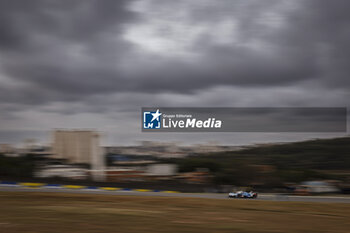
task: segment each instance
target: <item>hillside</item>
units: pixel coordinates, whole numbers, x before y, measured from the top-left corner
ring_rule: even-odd
[[[233,157],[261,164],[266,164],[275,165],[281,168],[287,168],[291,167],[296,168],[325,169],[329,170],[346,169],[350,169],[350,137],[342,137],[344,138],[324,139],[319,139],[300,142],[288,143],[276,145],[264,145],[238,151],[212,154],[210,156],[215,156],[216,159],[229,159]]]
[[[320,180],[327,179],[338,180],[344,183],[350,183],[350,137],[342,137],[344,138],[325,139],[321,139],[273,145],[262,145],[238,151],[232,151],[217,153],[203,154],[188,158],[172,161],[179,165],[180,171],[186,172],[193,171],[199,168],[204,168],[208,169],[213,178],[212,182],[216,184],[250,185],[257,184],[266,187],[279,187],[289,182],[299,182],[309,180]]]

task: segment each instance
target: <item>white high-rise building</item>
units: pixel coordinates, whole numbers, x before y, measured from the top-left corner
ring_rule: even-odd
[[[99,181],[103,181],[105,177],[104,174],[105,164],[105,160],[103,150],[100,146],[99,141],[100,136],[97,132],[93,131],[85,130],[55,130],[54,133],[53,153],[55,158],[66,159],[70,163],[85,163],[91,165],[92,176],[94,180]]]

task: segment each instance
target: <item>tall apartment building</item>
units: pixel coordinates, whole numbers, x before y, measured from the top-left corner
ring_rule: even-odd
[[[105,160],[104,155],[102,148],[99,143],[100,136],[97,132],[93,131],[83,130],[55,130],[54,133],[53,153],[55,158],[66,159],[68,163],[85,163],[91,165],[91,170],[93,179],[97,181],[103,181],[104,179]]]

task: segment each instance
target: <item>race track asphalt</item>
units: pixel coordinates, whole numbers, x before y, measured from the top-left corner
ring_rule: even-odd
[[[68,193],[89,194],[112,195],[121,195],[126,196],[130,195],[135,196],[150,196],[173,197],[186,197],[197,198],[220,199],[225,199],[234,201],[236,199],[229,199],[228,194],[210,193],[177,193],[157,192],[125,191],[110,191],[98,189],[94,190],[84,189],[55,188],[48,188],[44,187],[34,188],[30,188],[15,186],[1,186],[0,191],[15,192],[45,192]],[[252,200],[281,201],[289,201],[312,202],[337,203],[350,203],[350,197],[342,196],[297,196],[278,194],[259,194],[258,198]]]

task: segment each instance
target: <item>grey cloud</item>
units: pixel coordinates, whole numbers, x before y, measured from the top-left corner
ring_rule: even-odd
[[[29,2],[4,0],[0,2],[0,52],[0,64],[4,75],[10,78],[31,82],[32,86],[24,91],[29,92],[27,98],[35,99],[35,92],[42,92],[42,99],[59,98],[58,92],[62,97],[67,96],[75,97],[94,91],[100,92],[107,91],[112,88],[111,82],[120,76],[112,66],[118,63],[118,59],[126,50],[128,45],[119,38],[122,31],[122,25],[133,18],[134,14],[124,9],[127,1],[80,1],[45,1],[37,0]],[[42,90],[46,88],[50,90],[51,95]]]
[[[174,8],[174,17],[178,17],[179,24],[188,27],[188,32],[197,23],[209,27],[215,27],[215,23],[219,24],[225,19],[237,21],[237,41],[217,45],[215,36],[207,32],[200,34],[187,49],[199,55],[190,62],[180,57],[164,57],[144,51],[129,41],[123,40],[123,34],[129,26],[142,24],[142,13],[132,12],[126,8],[128,2],[104,1],[45,1],[37,0],[29,2],[2,0],[0,5],[2,28],[0,32],[1,63],[4,73],[11,78],[26,80],[33,83],[33,90],[26,90],[23,95],[36,100],[35,94],[44,89],[50,90],[42,93],[45,100],[57,99],[62,100],[79,99],[90,94],[127,91],[144,92],[165,92],[184,93],[219,85],[233,85],[255,86],[286,85],[312,78],[317,82],[331,83],[336,86],[343,86],[349,82],[344,78],[348,72],[349,50],[345,43],[349,37],[347,28],[349,20],[346,10],[348,3],[340,0],[326,3],[317,0],[288,5],[285,1],[220,1],[215,4],[206,4],[199,1],[194,2],[152,1],[154,12],[161,11],[165,8]],[[176,10],[186,6],[188,15],[181,17],[181,12],[177,15]],[[280,21],[284,24],[277,28],[272,24]],[[126,62],[130,68],[126,70],[121,66]],[[266,15],[273,8],[272,16]],[[254,49],[254,41],[260,42]],[[275,10],[279,15],[273,16]]]
[[[122,1],[106,0],[102,1],[64,0],[60,1],[46,0],[21,1],[17,0],[0,0],[0,111],[0,129],[5,128],[9,118],[29,126],[31,118],[41,116],[54,125],[59,115],[100,114],[100,120],[114,119],[134,126],[129,134],[136,138],[142,138],[138,133],[138,119],[132,123],[140,108],[146,106],[253,106],[346,106],[349,96],[350,50],[349,46],[350,2],[346,0],[323,1],[319,0],[297,1],[277,0],[246,0],[196,1],[146,0]],[[91,125],[97,128],[101,126],[97,118],[91,118]],[[123,133],[129,130],[124,127],[118,132]],[[139,4],[137,9],[132,8],[133,4]],[[27,112],[23,117],[20,112]]]

